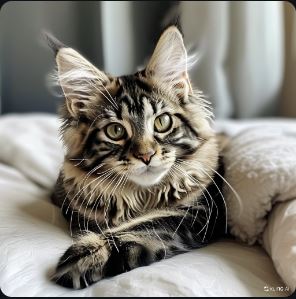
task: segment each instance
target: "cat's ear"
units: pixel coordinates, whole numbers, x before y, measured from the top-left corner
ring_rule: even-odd
[[[192,91],[188,75],[188,61],[186,48],[185,48],[182,35],[176,26],[169,26],[162,34],[158,42],[150,60],[146,68],[146,76],[154,79],[158,82],[162,82],[169,86],[175,90],[177,94],[182,94],[186,97],[190,91]]]
[[[93,103],[100,97],[106,96],[105,94],[106,86],[110,83],[107,75],[98,69],[80,54],[75,50],[64,45],[51,35],[47,34],[48,43],[54,51],[56,56],[57,70],[57,80],[63,91],[66,101],[66,105],[69,112],[72,116],[77,118],[81,113],[81,112],[86,114]]]

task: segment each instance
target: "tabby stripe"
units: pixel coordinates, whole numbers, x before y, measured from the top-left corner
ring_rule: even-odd
[[[192,132],[196,138],[200,136],[199,135],[195,130],[190,124],[189,120],[186,117],[179,113],[176,113],[175,116],[177,116],[190,130]]]
[[[181,155],[179,156],[180,158],[185,155],[191,155],[195,153],[197,151],[199,147],[191,147],[190,145],[186,144],[180,144],[176,143],[176,144],[173,145],[180,148],[183,150],[183,151]]]
[[[157,113],[157,109],[155,101],[154,101],[149,98],[148,99],[151,106],[152,106],[153,112],[155,115]]]
[[[122,105],[118,105],[118,108],[114,109],[116,116],[119,120],[122,120]]]
[[[103,162],[103,160],[111,155],[117,151],[113,149],[114,150],[110,150],[107,154],[105,154],[102,156],[101,156],[94,161],[89,165],[83,165],[81,168],[84,170],[89,171]]]
[[[121,154],[119,158],[119,160],[128,160],[127,155],[128,152],[132,142],[131,143],[131,139],[127,140],[122,150]]]
[[[165,139],[169,139],[170,141],[170,137],[171,138],[176,135],[178,135],[176,134],[180,132],[177,132],[181,130],[178,128],[174,128],[171,133],[170,133],[167,135],[166,135]],[[183,135],[179,138],[183,138],[185,136]]]
[[[120,85],[115,95],[116,98],[120,98],[121,97],[124,90],[123,91],[123,87],[124,86]]]
[[[131,115],[132,111],[132,104],[130,99],[126,94],[125,96],[121,98],[121,101],[128,107],[128,111]]]
[[[134,100],[134,105],[132,106],[134,106],[137,113],[140,117],[144,115],[144,106],[142,101]],[[144,95],[139,95],[139,99],[142,99]]]
[[[94,142],[97,138],[97,133],[101,130],[97,128],[95,128],[88,136],[85,142],[83,147],[83,151],[86,151],[84,152],[89,153],[92,148],[92,146]]]

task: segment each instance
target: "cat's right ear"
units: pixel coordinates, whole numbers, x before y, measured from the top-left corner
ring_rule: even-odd
[[[182,98],[185,100],[192,91],[188,73],[188,61],[189,61],[181,32],[179,30],[176,26],[170,26],[163,32],[158,41],[151,58],[150,59],[146,68],[146,75],[159,83],[159,82],[164,84],[165,88],[170,89],[175,92],[178,98]]]
[[[66,105],[69,112],[74,118],[78,118],[81,113],[87,114],[91,110],[90,108],[99,97],[106,97],[105,92],[107,84],[110,83],[107,75],[98,69],[91,63],[75,50],[66,46],[50,34],[48,33],[44,33],[48,43],[51,48],[54,51],[57,65],[57,80],[63,91],[66,101]]]

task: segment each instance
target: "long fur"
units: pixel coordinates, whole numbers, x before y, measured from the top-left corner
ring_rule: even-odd
[[[221,190],[223,181],[223,169],[219,168],[217,141],[211,125],[213,115],[209,104],[204,98],[202,92],[192,88],[188,73],[192,59],[188,58],[181,34],[176,27],[169,27],[162,35],[146,68],[130,76],[113,77],[96,68],[76,51],[70,48],[61,48],[56,55],[57,71],[53,78],[62,88],[65,101],[60,110],[62,120],[61,135],[66,147],[65,159],[52,198],[55,204],[61,207],[62,212],[69,223],[71,235],[76,238],[74,243],[64,254],[59,261],[54,278],[59,284],[69,287],[78,288],[85,287],[103,278],[121,273],[196,248],[202,247],[225,233],[226,217],[226,208]],[[106,133],[106,127],[115,123],[125,129],[124,138],[114,141]],[[155,119],[164,114],[169,115],[170,125],[166,132],[157,132],[154,126]],[[140,157],[150,152],[149,168]]]

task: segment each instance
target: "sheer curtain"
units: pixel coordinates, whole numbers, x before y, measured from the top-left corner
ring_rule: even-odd
[[[142,64],[151,53],[157,38],[161,31],[161,22],[170,6],[176,1],[44,1],[8,1],[0,10],[0,60],[1,66],[0,73],[0,113],[21,112],[34,112],[39,111],[55,113],[60,100],[51,95],[46,85],[46,75],[54,68],[54,57],[42,40],[41,31],[45,29],[50,32],[67,45],[76,49],[98,67],[114,75],[122,75],[136,71],[137,67]]]
[[[41,46],[41,29],[50,31],[66,44],[75,48],[100,68],[104,69],[114,75],[120,75],[133,72],[148,59],[162,29],[164,20],[175,17],[168,11],[172,6],[179,2],[177,11],[180,15],[180,22],[183,28],[186,44],[195,48],[199,55],[199,62],[191,72],[191,77],[195,86],[203,90],[213,104],[216,116],[220,118],[230,117],[245,118],[264,116],[296,116],[296,89],[295,85],[296,72],[296,29],[295,10],[289,2],[271,1],[252,2],[244,1],[113,1],[60,1],[56,2],[46,1],[9,1],[0,10],[0,50],[1,68],[0,81],[2,108],[2,113],[39,111],[54,112],[60,100],[53,97],[46,88],[45,77],[54,67],[54,58],[45,46]]]
[[[280,102],[280,111],[281,115],[289,117],[296,117],[296,69],[296,11],[292,4],[288,2],[284,2],[285,24],[285,65],[284,82],[282,92],[282,96]]]
[[[180,5],[182,23],[187,44],[196,44],[200,57],[200,62],[192,74],[195,83],[208,95],[214,106],[216,115],[221,118],[230,116],[242,118],[271,115],[276,114],[280,98],[280,94],[283,83],[284,69],[284,49],[283,2],[274,2],[266,1],[258,2],[246,1],[194,2],[182,1]]]
[[[287,32],[292,36],[291,23],[295,21],[295,10],[288,2],[268,1],[261,2],[249,1],[181,1],[173,13],[167,13],[167,22],[175,18],[174,13],[180,15],[180,20],[184,33],[186,45],[193,48],[197,51],[199,60],[196,66],[191,72],[191,77],[195,86],[203,90],[208,98],[213,104],[215,115],[220,118],[230,117],[241,118],[246,118],[268,116],[296,116],[295,103],[296,98],[295,85],[292,78],[296,78],[295,69],[295,52]],[[135,20],[136,15],[144,11],[151,16],[157,11],[158,5],[143,10],[139,2],[136,11],[133,2],[107,2],[102,2],[102,22],[104,65],[106,70],[114,74],[122,74],[134,71],[149,55],[153,48],[151,30],[154,26],[153,40],[157,37],[162,20],[154,17],[154,22],[149,22],[149,18]],[[135,28],[141,27],[140,33],[136,35]],[[290,23],[285,22],[290,13]],[[170,8],[172,4],[164,8],[164,12]],[[142,44],[146,38],[146,44]],[[294,65],[290,62],[294,59]],[[147,37],[150,26],[150,33]]]

